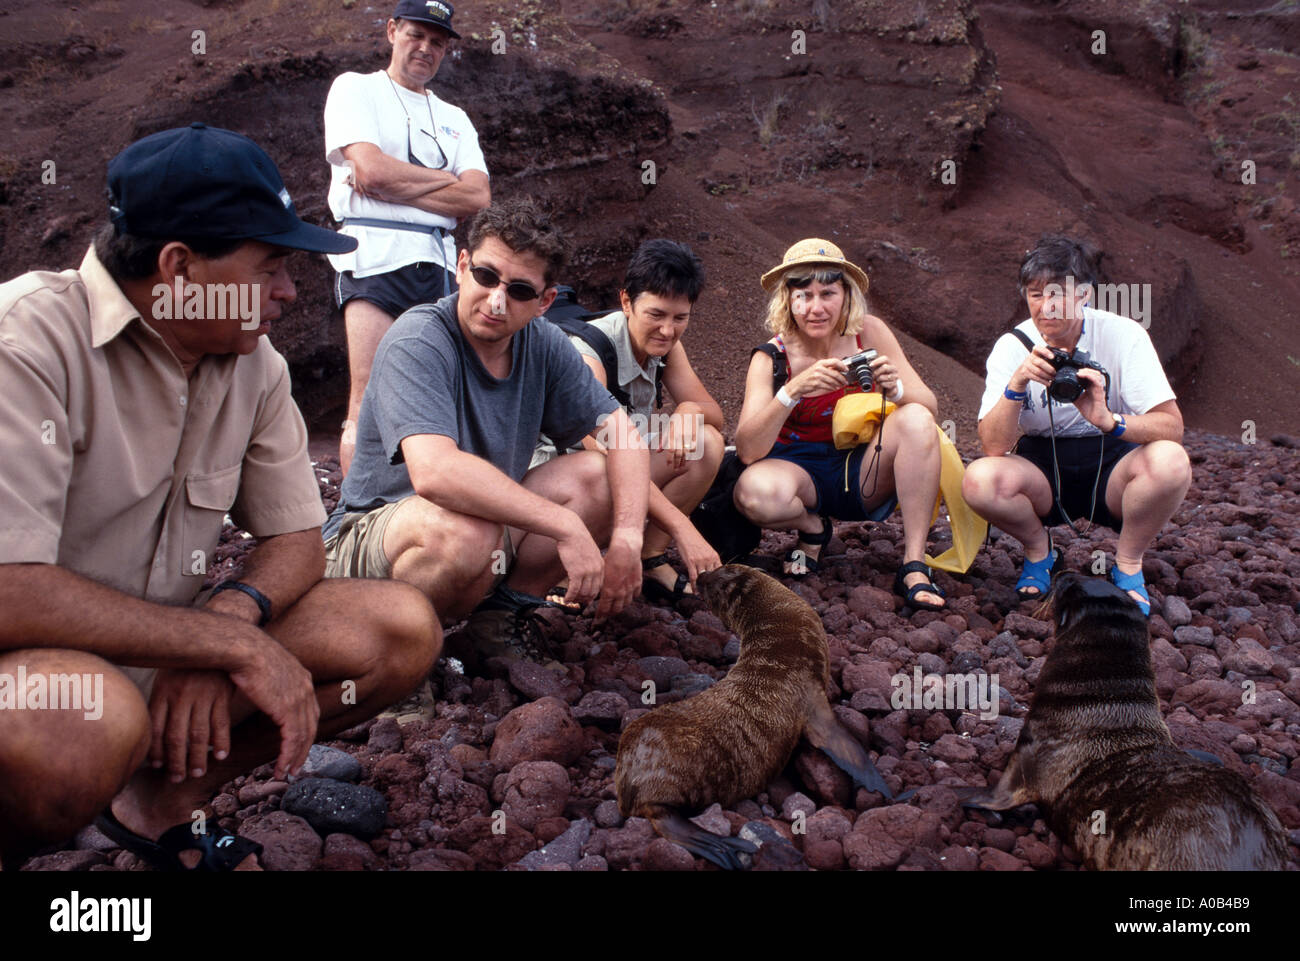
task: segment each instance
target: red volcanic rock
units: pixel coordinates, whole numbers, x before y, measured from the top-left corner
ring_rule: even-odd
[[[346,871],[356,871],[377,869],[380,865],[380,860],[370,845],[351,835],[343,833],[333,833],[324,838],[323,856],[319,864],[319,870]]]
[[[509,768],[522,761],[550,760],[563,765],[572,764],[586,750],[586,741],[581,728],[574,719],[570,707],[563,701],[554,697],[546,697],[514,709],[498,723],[489,758],[502,767]]]
[[[935,850],[939,842],[940,820],[933,814],[903,804],[869,810],[859,816],[852,830],[842,840],[843,849],[850,866],[856,870],[881,870],[899,866],[913,848],[920,847]]]
[[[439,849],[423,849],[412,853],[408,859],[407,870],[414,871],[471,871],[476,869],[474,858],[468,854],[455,850]]]
[[[683,847],[662,837],[656,837],[645,849],[642,865],[645,871],[692,871],[696,869],[694,856]]]
[[[848,775],[834,764],[823,752],[808,748],[801,748],[796,750],[794,766],[806,786],[821,803],[847,807],[852,797],[852,783]]]
[[[508,864],[513,863],[538,846],[532,834],[508,817],[475,816],[460,822],[452,829],[447,842],[449,846],[468,855],[472,860],[476,870],[499,870]]]
[[[517,763],[508,774],[502,807],[508,818],[514,819],[526,830],[533,831],[541,819],[557,817],[562,814],[570,793],[570,778],[563,767],[551,760]],[[561,828],[561,832],[569,827],[566,822]]]
[[[1011,854],[992,847],[985,847],[980,850],[979,859],[979,869],[989,871],[1014,871],[1026,869],[1027,863]]]
[[[634,817],[627,820],[623,828],[606,832],[605,847],[601,853],[608,863],[611,870],[621,870],[639,865],[652,841],[658,837],[649,821],[643,818]]]
[[[306,871],[315,869],[321,857],[323,846],[322,839],[303,818],[279,810],[263,815],[250,817],[239,828],[238,834],[262,845],[261,865],[268,871]]]

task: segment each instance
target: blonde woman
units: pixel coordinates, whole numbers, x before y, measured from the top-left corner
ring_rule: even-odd
[[[775,335],[752,354],[736,439],[737,454],[748,467],[738,481],[734,497],[738,509],[760,527],[798,531],[797,549],[787,554],[787,573],[816,572],[820,552],[831,536],[830,519],[880,521],[899,505],[904,527],[904,562],[896,576],[895,589],[914,609],[943,610],[944,598],[923,558],[940,476],[940,448],[935,423],[938,401],[907,360],[896,338],[882,319],[868,313],[865,297],[869,282],[864,272],[829,241],[808,238],[790,247],[780,265],[762,275],[761,284],[770,295],[766,327]],[[879,453],[875,443],[837,451],[832,440],[832,414],[839,397],[861,390],[844,360],[868,348],[879,354],[870,364],[875,387],[898,406],[883,425]]]

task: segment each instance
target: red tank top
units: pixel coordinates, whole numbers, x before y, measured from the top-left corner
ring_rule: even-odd
[[[860,387],[855,381],[846,386],[822,395],[801,397],[784,422],[777,439],[777,443],[815,442],[833,444],[833,414],[836,403],[846,394],[862,392]],[[778,334],[775,344],[783,354],[787,354],[783,339]],[[859,334],[855,341],[860,350],[862,345]],[[787,371],[790,366],[787,359]]]

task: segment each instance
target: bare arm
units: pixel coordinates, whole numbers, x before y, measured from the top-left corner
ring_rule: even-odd
[[[862,336],[863,342],[885,356],[897,370],[904,392],[903,401],[907,403],[921,403],[938,419],[938,409],[937,398],[908,361],[897,338],[884,321],[877,317],[868,315]]]
[[[400,443],[413,488],[417,494],[444,509],[497,522],[563,541],[587,529],[576,513],[536,494],[514,481],[485,459],[460,450],[449,436],[433,434],[410,435]]]
[[[737,453],[742,462],[750,464],[765,457],[771,450],[789,413],[789,409],[776,399],[772,384],[774,367],[772,359],[762,352],[757,352],[752,355],[746,381],[744,399],[735,435]]]
[[[325,555],[319,527],[265,538],[245,559],[240,580],[264,594],[271,602],[273,616],[277,617],[294,604],[324,577]],[[210,610],[241,618],[256,626],[261,616],[260,609],[251,597],[239,591],[227,590],[213,596],[205,607]]]
[[[724,419],[720,405],[714,400],[693,369],[680,340],[666,356],[663,381],[676,404],[678,412],[702,414],[705,422],[721,432],[724,427]]]
[[[649,518],[675,540],[679,539],[686,527],[693,528],[688,519],[662,492],[654,483],[648,485],[648,501],[646,511]],[[583,353],[581,358],[591,371],[596,380],[603,386],[608,386],[603,364],[599,360]],[[598,441],[594,433],[582,438],[582,446],[586,449],[607,453],[605,446]]]
[[[359,141],[342,149],[343,156],[352,166],[352,185],[363,195],[390,202],[405,204],[433,213],[456,218],[469,216],[491,203],[488,176],[479,170],[467,170],[459,177],[446,170],[436,170],[401,161],[384,153],[376,144]]]
[[[204,610],[158,604],[136,598],[53,564],[0,564],[0,606],[7,614],[0,621],[0,651],[27,647],[68,649],[89,652],[122,665],[219,670],[231,673],[252,665],[259,645],[276,643],[268,635],[239,619]],[[32,603],[32,598],[43,598],[39,604]]]

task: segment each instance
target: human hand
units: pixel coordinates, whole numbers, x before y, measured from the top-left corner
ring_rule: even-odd
[[[161,669],[157,672],[150,696],[151,742],[148,758],[155,769],[166,768],[170,781],[179,783],[190,777],[202,777],[206,772],[210,748],[217,760],[224,760],[230,752],[230,699],[235,687],[227,673],[217,670]]]
[[[641,565],[640,561],[641,539],[638,532],[614,532],[604,558],[604,579],[595,616],[598,620],[619,612],[635,597],[641,586]]]
[[[1056,370],[1050,362],[1051,352],[1046,346],[1036,345],[1033,350],[1019,366],[1008,382],[1008,386],[1012,391],[1025,392],[1030,381],[1046,386],[1050,384]]]
[[[900,382],[901,377],[900,373],[891,360],[885,355],[879,355],[870,364],[874,388],[887,397],[895,393]]]
[[[666,454],[669,467],[675,475],[685,471],[687,461],[696,459],[701,425],[704,417],[700,414],[683,413],[680,409],[671,416],[668,428],[660,438],[660,449]]]
[[[258,710],[267,715],[281,731],[281,747],[275,762],[273,777],[280,778],[296,772],[305,762],[316,733],[320,712],[311,674],[293,655],[268,634],[259,631],[260,637],[240,666],[230,673],[230,679]]]
[[[840,388],[849,383],[846,376],[847,366],[843,360],[836,358],[827,358],[818,361],[791,379],[785,386],[787,394],[793,398],[823,394]]]
[[[605,565],[599,548],[580,519],[571,512],[572,516],[572,526],[569,534],[557,541],[557,550],[568,579],[568,586],[565,595],[565,604],[580,609],[597,597],[601,590],[605,573]]]
[[[1109,432],[1113,429],[1114,419],[1109,409],[1105,391],[1105,377],[1099,372],[1089,368],[1079,368],[1077,374],[1079,381],[1086,385],[1084,392],[1073,402],[1081,415],[1104,432]]]
[[[699,574],[716,569],[723,565],[716,551],[689,521],[685,528],[677,534],[675,541],[679,554],[686,568],[691,587],[695,589],[696,581]]]

